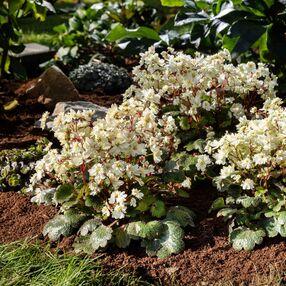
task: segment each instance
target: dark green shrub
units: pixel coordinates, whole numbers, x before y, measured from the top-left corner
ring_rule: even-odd
[[[45,21],[46,12],[47,10],[54,11],[53,7],[48,1],[42,0],[33,1],[31,0],[5,0],[0,2],[0,76],[2,76],[10,71],[10,65],[13,70],[14,74],[21,78],[25,78],[25,69],[16,62],[11,62],[8,52],[19,53],[23,51],[25,45],[19,45],[18,43],[20,34],[19,19],[25,17],[31,13],[36,20]]]

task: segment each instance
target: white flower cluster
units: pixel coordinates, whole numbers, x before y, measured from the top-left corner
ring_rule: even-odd
[[[262,63],[257,64],[250,62],[235,66],[230,63],[230,55],[228,51],[224,50],[214,55],[209,56],[205,56],[198,54],[193,58],[181,52],[174,52],[172,48],[167,52],[162,52],[161,56],[155,52],[154,48],[150,48],[149,51],[142,55],[140,63],[133,71],[134,79],[138,86],[137,87],[131,86],[125,94],[125,97],[145,98],[145,101],[159,103],[164,106],[171,104],[179,106],[181,113],[195,118],[201,109],[208,111],[214,110],[225,104],[230,107],[229,117],[233,116],[237,118],[244,115],[245,111],[245,107],[253,101],[257,95],[264,99],[276,97],[274,89],[277,84],[277,78],[269,72],[269,69]]]
[[[71,184],[84,198],[89,195],[97,196],[104,202],[101,211],[103,216],[118,219],[124,218],[130,206],[135,208],[144,195],[140,190],[149,175],[161,175],[163,158],[168,159],[177,151],[180,141],[177,136],[178,128],[172,113],[162,111],[169,106],[177,106],[179,110],[179,116],[186,116],[197,121],[201,110],[208,111],[217,110],[224,105],[229,107],[229,117],[239,118],[245,114],[245,109],[242,103],[247,103],[248,97],[260,95],[262,99],[275,97],[274,88],[276,84],[276,79],[262,63],[257,66],[253,63],[241,64],[237,66],[228,63],[230,56],[226,50],[212,56],[206,56],[198,55],[194,58],[182,53],[176,53],[172,50],[158,54],[151,48],[142,56],[139,66],[134,69],[134,84],[125,93],[123,103],[119,106],[114,105],[109,109],[105,118],[92,123],[92,112],[71,112],[67,114],[60,114],[54,121],[54,132],[63,147],[60,151],[51,149],[43,159],[37,162],[35,175],[31,179],[30,190],[36,190],[41,201],[44,197],[39,194],[39,189],[53,189],[51,182],[55,181],[59,184]],[[204,154],[198,158],[197,167],[200,171],[204,171],[211,162],[210,158]],[[186,178],[182,184],[183,187],[190,187],[191,182],[190,178]]]
[[[214,180],[218,189],[227,188],[231,185],[240,185],[242,189],[254,193],[257,187],[263,187],[266,191],[269,186],[269,181],[279,177],[282,178],[285,172],[286,164],[286,112],[285,108],[281,107],[282,100],[278,98],[270,100],[266,100],[262,109],[255,112],[255,119],[248,120],[244,117],[241,118],[237,128],[237,133],[227,134],[218,140],[209,141],[206,150],[211,153],[216,165],[223,165],[219,175]],[[282,183],[281,179],[278,184]]]
[[[144,185],[144,178],[155,173],[160,174],[162,170],[158,163],[160,163],[164,154],[167,156],[176,149],[180,141],[174,136],[177,128],[175,122],[171,116],[157,117],[157,109],[151,109],[139,100],[129,99],[119,106],[113,105],[109,110],[105,118],[92,123],[92,112],[73,112],[66,114],[60,114],[54,121],[54,132],[62,147],[61,151],[53,149],[36,164],[36,172],[31,179],[30,190],[37,190],[37,195],[42,203],[42,197],[39,193],[39,186],[42,185],[43,189],[48,188],[46,178],[51,178],[62,184],[66,183],[73,184],[76,188],[81,185],[87,186],[86,194],[97,196],[105,200],[101,213],[105,216],[111,216],[116,219],[124,218],[128,206],[136,207],[138,200],[142,199],[143,195],[138,189]]]

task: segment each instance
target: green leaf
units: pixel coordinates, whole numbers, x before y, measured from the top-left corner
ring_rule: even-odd
[[[186,177],[184,171],[178,170],[180,171],[168,172],[163,174],[163,179],[166,183],[173,182],[180,182],[180,183],[184,181]],[[188,156],[191,157],[193,156]]]
[[[89,232],[90,233],[93,232],[100,224],[101,226],[101,221],[98,219],[94,218],[89,220],[88,220],[80,227],[79,232],[81,236],[87,236]]]
[[[286,211],[281,211],[283,212],[280,212],[278,217],[277,219],[277,223],[282,225],[286,225]]]
[[[233,215],[234,214],[237,212],[237,209],[233,208],[235,209],[231,208],[224,208],[222,209],[217,213],[217,217],[223,216],[225,219],[226,220],[230,219]]]
[[[63,33],[67,32],[67,28],[65,24],[61,24],[59,25],[58,25],[54,27],[53,26],[53,31],[57,32],[58,33]]]
[[[95,250],[99,249],[101,247],[103,248],[107,246],[108,242],[112,237],[113,230],[109,227],[107,226],[101,225],[93,231],[90,237],[90,241],[93,248]]]
[[[232,52],[234,54],[237,56],[246,51],[265,33],[266,29],[262,24],[247,20],[241,20],[236,22],[231,26],[231,27],[229,31],[229,36],[231,37],[235,37],[239,36],[239,38]]]
[[[285,34],[285,23],[284,25],[280,24],[277,20],[277,23],[273,24],[268,33],[268,38],[267,45],[269,50],[281,65],[286,63],[285,47],[286,43]]]
[[[180,197],[185,198],[189,198],[190,196],[190,194],[188,192],[181,189],[176,190],[177,193]]]
[[[216,199],[212,204],[209,210],[209,213],[215,210],[222,209],[224,206],[225,208],[225,205],[224,198],[220,197]]]
[[[9,13],[10,15],[14,15],[15,13],[16,12],[21,9],[23,5],[26,1],[27,0],[10,0],[8,1],[9,5]]]
[[[19,102],[15,99],[11,101],[10,101],[7,103],[3,105],[4,110],[6,111],[10,111],[16,108],[19,104]]]
[[[142,246],[146,246],[146,251],[149,256],[153,256],[156,255],[160,258],[166,258],[172,254],[176,254],[180,252],[184,249],[184,243],[183,239],[184,237],[184,232],[180,225],[172,221],[164,221],[164,230],[160,236],[160,237],[150,240],[146,239],[142,241]]]
[[[185,3],[185,1],[181,0],[161,0],[161,2],[162,6],[175,7],[180,7],[184,5]]]
[[[205,143],[205,140],[203,139],[198,139],[193,142],[191,142],[184,147],[188,152],[195,150],[199,150],[199,152],[203,153],[203,147]]]
[[[16,186],[20,185],[21,180],[21,176],[18,174],[12,174],[8,177],[7,181],[8,179],[8,185],[12,187],[16,187]]]
[[[251,197],[244,195],[246,196],[242,196],[238,198],[237,197],[236,203],[237,203],[241,204],[244,208],[248,208],[254,206],[254,207],[258,206],[261,201],[262,200],[258,197]]]
[[[185,131],[189,130],[191,126],[189,122],[189,118],[187,117],[181,117],[179,123],[181,129]]]
[[[161,240],[159,239],[150,240],[144,239],[146,240],[142,240],[141,245],[141,246],[146,248],[146,252],[148,256],[156,256],[157,252],[160,249],[161,245]]]
[[[78,253],[82,252],[86,253],[90,255],[94,252],[94,250],[91,243],[90,239],[90,235],[86,235],[88,236],[82,236],[76,237],[74,243],[73,242],[73,247],[76,253]]]
[[[171,221],[177,222],[180,226],[184,227],[188,225],[195,227],[194,220],[195,216],[194,212],[187,208],[188,207],[180,206],[174,206],[169,209],[166,216],[166,220]]]
[[[164,224],[160,221],[149,221],[144,227],[142,231],[143,233],[144,231],[144,238],[151,239],[152,239],[156,238],[160,236],[164,230]]]
[[[74,228],[78,227],[82,221],[84,221],[87,217],[87,215],[79,212],[79,210],[75,209],[70,209],[66,211],[65,210],[64,216],[67,222],[71,224]]]
[[[274,218],[269,218],[264,220],[260,223],[260,224],[266,232],[268,237],[272,237],[270,238],[277,236],[279,232],[276,222]]]
[[[93,207],[97,209],[101,209],[103,206],[103,201],[100,197],[96,196],[87,196],[85,200],[85,206],[89,207]]]
[[[269,219],[268,223],[265,223],[264,221],[264,226],[268,233],[270,237],[274,237],[275,236],[279,233],[282,237],[286,237],[286,211],[281,211],[276,218],[270,219]]]
[[[232,51],[236,45],[239,39],[239,36],[235,37],[230,37],[226,35],[224,35],[223,38],[222,43],[223,41],[223,47],[229,50],[230,51]]]
[[[68,184],[63,184],[65,185],[61,185],[57,190],[55,194],[55,199],[57,203],[62,203],[69,200],[73,195],[74,187],[72,185]]]
[[[138,206],[137,205],[136,210],[138,210],[142,212],[147,211],[150,207],[156,200],[156,198],[152,195],[144,195],[143,199],[139,201]]]
[[[263,229],[253,230],[244,227],[240,227],[233,230],[230,234],[229,239],[231,244],[232,244],[234,249],[239,251],[243,249],[247,251],[253,250],[256,244],[261,244],[266,234],[264,230]]]
[[[165,215],[166,214],[166,210],[165,203],[163,201],[159,200],[157,200],[152,206],[150,210],[152,215],[153,216],[159,218]]]
[[[124,27],[120,24],[118,24],[106,35],[106,40],[113,42],[119,40],[121,40],[127,38],[145,38],[157,41],[161,40],[160,39],[160,37],[158,33],[154,30],[150,28],[146,27],[139,27],[135,29],[128,29]]]
[[[132,222],[127,225],[127,230],[126,228],[127,234],[128,234],[135,237],[144,237],[145,235],[144,233],[145,223],[141,221],[135,221],[137,222]]]
[[[115,229],[114,232],[115,244],[120,248],[125,248],[129,246],[131,239],[127,232],[127,231],[120,227],[120,228]]]
[[[55,241],[59,239],[61,235],[66,236],[70,235],[72,233],[73,229],[73,228],[64,215],[57,215],[47,223],[44,227],[43,231],[43,235],[48,235],[48,236],[51,241]]]

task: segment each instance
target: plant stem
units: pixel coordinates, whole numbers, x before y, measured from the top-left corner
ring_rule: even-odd
[[[2,55],[1,62],[0,77],[3,77],[5,73],[5,65],[7,60],[8,54],[8,49],[4,49]]]

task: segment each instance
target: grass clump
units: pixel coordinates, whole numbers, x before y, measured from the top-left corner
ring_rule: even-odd
[[[39,245],[35,244],[31,245],[26,242],[17,242],[7,245],[0,245],[0,285],[11,286],[21,285],[38,286],[43,286],[47,285],[51,286],[92,285],[150,285],[144,281],[130,273],[126,273],[123,269],[117,269],[107,272],[103,272],[102,267],[99,262],[98,258],[83,257],[68,255],[56,255]]]

